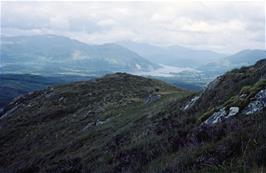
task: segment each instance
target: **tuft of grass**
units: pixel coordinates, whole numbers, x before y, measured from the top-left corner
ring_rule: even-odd
[[[225,103],[223,106],[228,108],[233,106],[237,106],[241,109],[240,110],[244,108],[248,104],[250,99],[256,95],[259,91],[266,87],[266,81],[265,79],[261,79],[253,85],[249,85],[242,87],[241,92],[240,90],[240,95],[245,94],[246,94],[246,97],[242,98],[239,98],[241,97],[237,95],[232,97],[227,101]]]
[[[207,111],[200,115],[197,121],[199,122],[197,123],[200,123],[208,119],[216,110],[215,108],[209,108],[208,111]]]
[[[236,95],[231,97],[220,107],[225,107],[226,111],[227,110],[231,107],[236,106],[240,108],[241,111],[244,107],[246,107],[249,102],[249,100],[253,97],[262,89],[266,87],[266,81],[265,79],[261,79],[253,85],[247,85],[241,88],[240,95],[242,94],[246,94],[247,95],[246,97],[241,99],[239,95]],[[204,121],[210,117],[216,110],[215,108],[209,108],[208,110],[199,116],[197,122],[200,123]]]

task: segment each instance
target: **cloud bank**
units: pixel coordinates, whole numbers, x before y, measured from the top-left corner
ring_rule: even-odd
[[[174,45],[178,45],[201,49],[207,49],[222,52],[235,52],[244,49],[255,49],[253,48],[265,49],[265,2],[186,2],[97,2],[76,2],[2,2],[1,8],[1,34],[6,35],[54,34],[67,36],[90,44],[123,41],[133,41],[165,46]]]

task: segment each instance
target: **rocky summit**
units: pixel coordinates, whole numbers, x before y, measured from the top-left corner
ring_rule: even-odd
[[[122,73],[116,73],[92,80],[51,87],[43,90],[37,91],[18,97],[1,110],[0,115],[0,172],[41,173],[131,173],[135,172],[160,173],[201,173],[209,172],[213,173],[228,172],[264,172],[266,164],[266,108],[266,60],[260,60],[255,65],[233,70],[218,78],[207,86],[205,90],[199,93],[195,93],[177,88],[160,81]]]

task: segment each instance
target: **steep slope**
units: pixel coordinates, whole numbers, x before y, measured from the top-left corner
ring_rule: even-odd
[[[92,170],[101,168],[96,165],[101,163],[101,158],[105,162],[111,159],[110,152],[100,156],[107,146],[112,152],[117,141],[127,136],[137,141],[138,135],[142,134],[144,129],[148,127],[150,119],[155,118],[165,105],[174,100],[181,98],[189,93],[185,91],[177,89],[162,82],[141,77],[118,73],[113,75],[108,75],[103,78],[94,81],[82,82],[57,87],[32,93],[16,99],[6,107],[2,113],[0,125],[1,129],[0,136],[1,149],[0,159],[1,167],[7,170],[23,170],[27,172],[31,170],[34,172],[38,169],[54,172],[69,168],[57,163],[66,161],[66,155],[73,157],[69,161],[76,165],[72,168],[79,169],[79,164],[84,161],[89,164],[86,169]],[[91,159],[99,159],[99,162],[90,162]],[[140,141],[140,145],[144,141]],[[82,160],[78,159],[82,156]]]
[[[34,75],[26,74],[0,74],[0,109],[12,100],[13,98],[23,94],[25,94],[29,92],[46,88],[49,86],[64,84],[76,81],[88,80],[92,78],[93,77],[77,76],[59,76],[55,77],[43,76]]]
[[[258,62],[253,66],[243,68],[229,72],[210,84],[204,92],[199,95],[175,88],[159,81],[120,73],[106,76],[97,80],[88,82],[82,82],[56,87],[26,95],[16,99],[1,113],[0,126],[0,170],[8,172],[97,172],[103,173],[132,172],[172,173],[239,172],[262,172],[266,165],[265,153],[266,149],[266,118],[266,59]]]
[[[115,44],[93,45],[88,45],[75,40],[70,39],[66,37],[51,35],[39,35],[37,36],[2,37],[1,38],[1,71],[8,73],[27,73],[50,74],[68,73],[73,74],[85,74],[102,73],[120,71],[124,72],[141,71],[146,71],[157,67],[159,66],[152,63],[130,50],[121,46]]]
[[[224,57],[227,55],[205,50],[198,50],[186,48],[187,47],[177,46],[161,47],[143,43],[131,42],[127,41],[129,42],[123,42],[117,43],[137,53],[151,61],[156,63],[180,67],[197,67],[217,60],[220,58]]]
[[[205,109],[209,107],[213,107],[217,105],[221,104],[230,98],[230,97],[235,95],[239,93],[240,91],[244,86],[253,85],[261,79],[265,79],[266,77],[266,64],[265,66],[266,59],[259,61],[253,66],[249,67],[244,67],[227,72],[225,75],[219,77],[208,85],[208,86],[202,94],[197,105],[196,105],[198,108]]]

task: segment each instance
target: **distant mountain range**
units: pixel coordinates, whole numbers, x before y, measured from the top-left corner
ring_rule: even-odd
[[[225,72],[234,68],[238,68],[244,66],[249,66],[253,64],[257,61],[266,58],[266,50],[263,50],[256,49],[252,50],[244,50],[237,53],[233,55],[219,59],[220,60],[198,67],[197,69],[206,73],[207,74],[215,76],[223,74]]]
[[[160,67],[157,65],[147,60],[136,53],[126,48],[116,44],[90,45],[65,37],[52,35],[41,35],[37,36],[29,36],[7,37],[1,37],[1,68],[4,73],[12,73],[16,72],[21,73],[48,74],[81,74],[104,73],[120,71],[123,72],[148,71]]]
[[[227,71],[244,66],[248,66],[252,65],[259,60],[266,58],[266,51],[257,49],[249,50],[244,50],[231,55],[222,54],[211,51],[205,50],[196,50],[183,47],[179,46],[174,46],[164,47],[143,43],[139,43],[130,41],[117,43],[134,51],[151,61],[160,64],[161,68],[148,72],[134,73],[145,76],[154,76],[159,77],[165,81],[171,81],[171,83],[176,83],[185,82],[187,86],[188,82],[189,83],[195,86],[200,86],[202,87],[214,79],[218,76],[223,74]]]
[[[144,43],[140,43],[129,41],[119,42],[120,45],[126,47],[151,61],[155,63],[179,67],[187,67],[194,68],[203,72],[208,73],[210,72],[217,76],[225,72],[234,68],[238,68],[242,66],[248,66],[253,64],[259,60],[266,58],[266,51],[258,49],[251,49],[243,50],[232,55],[223,54],[207,50],[200,50],[190,49],[185,47],[179,46],[171,46],[167,47],[157,46],[149,44]]]
[[[214,61],[227,56],[226,54],[223,54],[207,50],[200,50],[192,49],[180,46],[172,46],[164,47],[152,45],[150,44],[133,42],[129,41],[125,41],[127,42],[119,42],[120,45],[126,47],[151,61],[156,63],[180,67],[192,67],[194,68]]]
[[[36,74],[50,76],[55,74],[76,75],[101,75],[116,72],[126,72],[136,74],[154,76],[170,76],[185,71],[194,72],[200,71],[204,73],[215,77],[233,68],[254,64],[257,60],[266,58],[265,50],[245,50],[230,56],[206,50],[196,50],[178,46],[161,47],[144,43],[130,42],[122,42],[97,45],[89,45],[66,37],[51,35],[40,35],[36,36],[21,36],[11,37],[1,36],[1,53],[0,51],[1,60],[0,69],[2,73],[7,73]],[[179,68],[172,68],[173,66]]]
[[[144,43],[130,42],[123,42],[98,45],[89,45],[66,37],[51,35],[40,35],[36,36],[21,36],[11,37],[1,36],[1,45],[0,58],[1,56],[0,70],[1,74],[32,74],[49,77],[52,76],[67,76],[71,75],[78,76],[90,76],[98,77],[107,74],[117,72],[125,72],[142,76],[150,77],[163,80],[174,85],[188,89],[196,90],[200,90],[219,75],[223,74],[227,71],[237,67],[252,65],[258,60],[266,58],[266,50],[244,50],[233,55],[227,56],[227,55],[205,50],[195,50],[183,47],[177,46],[164,47],[156,46]],[[28,83],[28,87],[32,88],[31,91],[36,90]],[[22,85],[25,81],[20,81]]]
[[[225,61],[230,62],[228,63],[234,66],[248,66],[252,64],[255,64],[253,63],[258,61],[258,60],[266,58],[266,50],[254,49],[248,49],[241,51],[235,54],[224,58]]]

